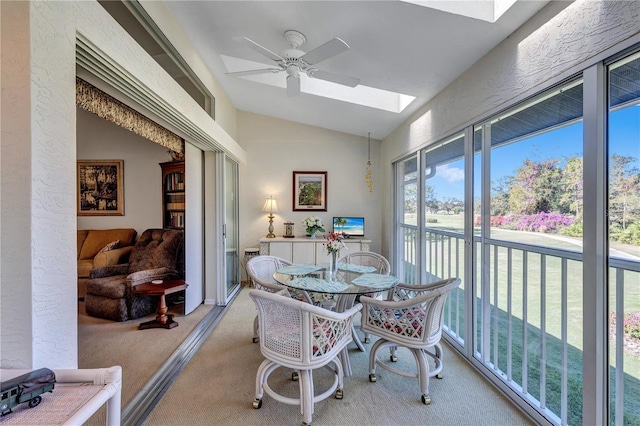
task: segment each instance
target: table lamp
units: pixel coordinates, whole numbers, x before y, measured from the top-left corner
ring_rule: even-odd
[[[265,236],[268,238],[274,238],[277,236],[272,232],[274,231],[273,222],[274,217],[273,212],[276,211],[277,213],[277,207],[276,200],[271,196],[267,198],[262,209],[263,212],[269,212],[269,229],[268,227],[269,233]]]

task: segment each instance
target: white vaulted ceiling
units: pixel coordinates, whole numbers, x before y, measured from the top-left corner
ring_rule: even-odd
[[[237,109],[322,127],[357,135],[365,135],[370,131],[373,138],[382,139],[412,114],[541,9],[548,1],[517,1],[510,7],[502,1],[407,2],[386,1],[168,1],[166,5],[214,74]],[[308,52],[335,37],[345,41],[351,48],[316,65],[321,70],[360,78],[360,85],[352,88],[305,77],[301,82],[301,95],[293,97],[287,96],[285,72],[240,77],[227,75],[231,71],[274,67],[275,63],[237,39],[246,37],[279,55],[288,47],[283,35],[286,30],[297,30],[305,35],[307,41],[298,49]],[[374,107],[362,105],[372,100]]]

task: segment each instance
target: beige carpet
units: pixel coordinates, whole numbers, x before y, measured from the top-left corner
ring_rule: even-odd
[[[351,359],[354,375],[345,379],[344,400],[336,400],[331,398],[316,404],[313,423],[317,425],[389,425],[412,424],[451,425],[528,425],[533,424],[514,407],[450,348],[445,345],[444,380],[431,380],[430,388],[431,406],[421,404],[417,379],[405,378],[377,369],[378,383],[368,382],[368,356],[351,345]],[[252,323],[255,313],[255,309],[245,287],[226,314],[147,419],[144,425],[225,425],[234,424],[267,425],[300,424],[302,420],[299,407],[282,404],[265,395],[261,409],[252,409],[255,389],[255,373],[262,359],[258,344],[252,344]],[[283,370],[269,383],[275,388],[293,395],[297,393],[297,383],[290,380],[290,371]],[[413,357],[408,353],[399,353],[399,363],[413,363]],[[321,386],[328,374],[321,370],[316,376],[316,385]]]
[[[169,313],[175,315],[174,319],[180,325],[172,329],[156,329],[138,330],[138,324],[154,319],[154,315],[124,322],[116,322],[88,316],[85,311],[83,302],[79,302],[78,307],[78,368],[99,368],[121,365],[123,369],[122,408],[126,406],[213,307],[202,305],[188,315],[183,315],[182,304],[170,307]],[[105,424],[105,409],[103,408],[90,419],[88,424],[93,425]]]

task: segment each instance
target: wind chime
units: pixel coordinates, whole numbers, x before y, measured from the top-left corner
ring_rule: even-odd
[[[372,174],[370,169],[371,165],[370,154],[370,131],[368,134],[368,156],[367,167],[367,171],[365,175],[365,180],[368,186],[370,194],[371,193],[373,192],[373,187],[371,177]]]

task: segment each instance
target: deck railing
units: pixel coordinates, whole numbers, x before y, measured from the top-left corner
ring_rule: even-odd
[[[427,228],[425,235],[424,257],[423,262],[427,282],[454,276],[462,278],[462,286],[448,298],[445,313],[445,329],[448,337],[465,346],[465,318],[473,318],[474,342],[474,357],[522,398],[555,424],[582,424],[582,252],[502,240],[474,238],[476,260],[474,269],[475,297],[473,317],[465,311],[464,288],[472,283],[464,276],[465,248],[463,233]],[[625,283],[629,286],[640,284],[640,261],[610,257],[610,277],[615,286],[611,291],[611,304],[615,299],[615,336],[624,336],[623,324]],[[624,370],[625,356],[623,344],[617,344],[610,355],[612,363],[610,393],[613,413],[625,413],[625,389],[640,393],[639,377],[632,377]],[[417,269],[417,226],[402,225],[402,259],[398,265],[400,281],[416,283],[422,275]],[[622,424],[623,416],[612,416],[615,424]]]

